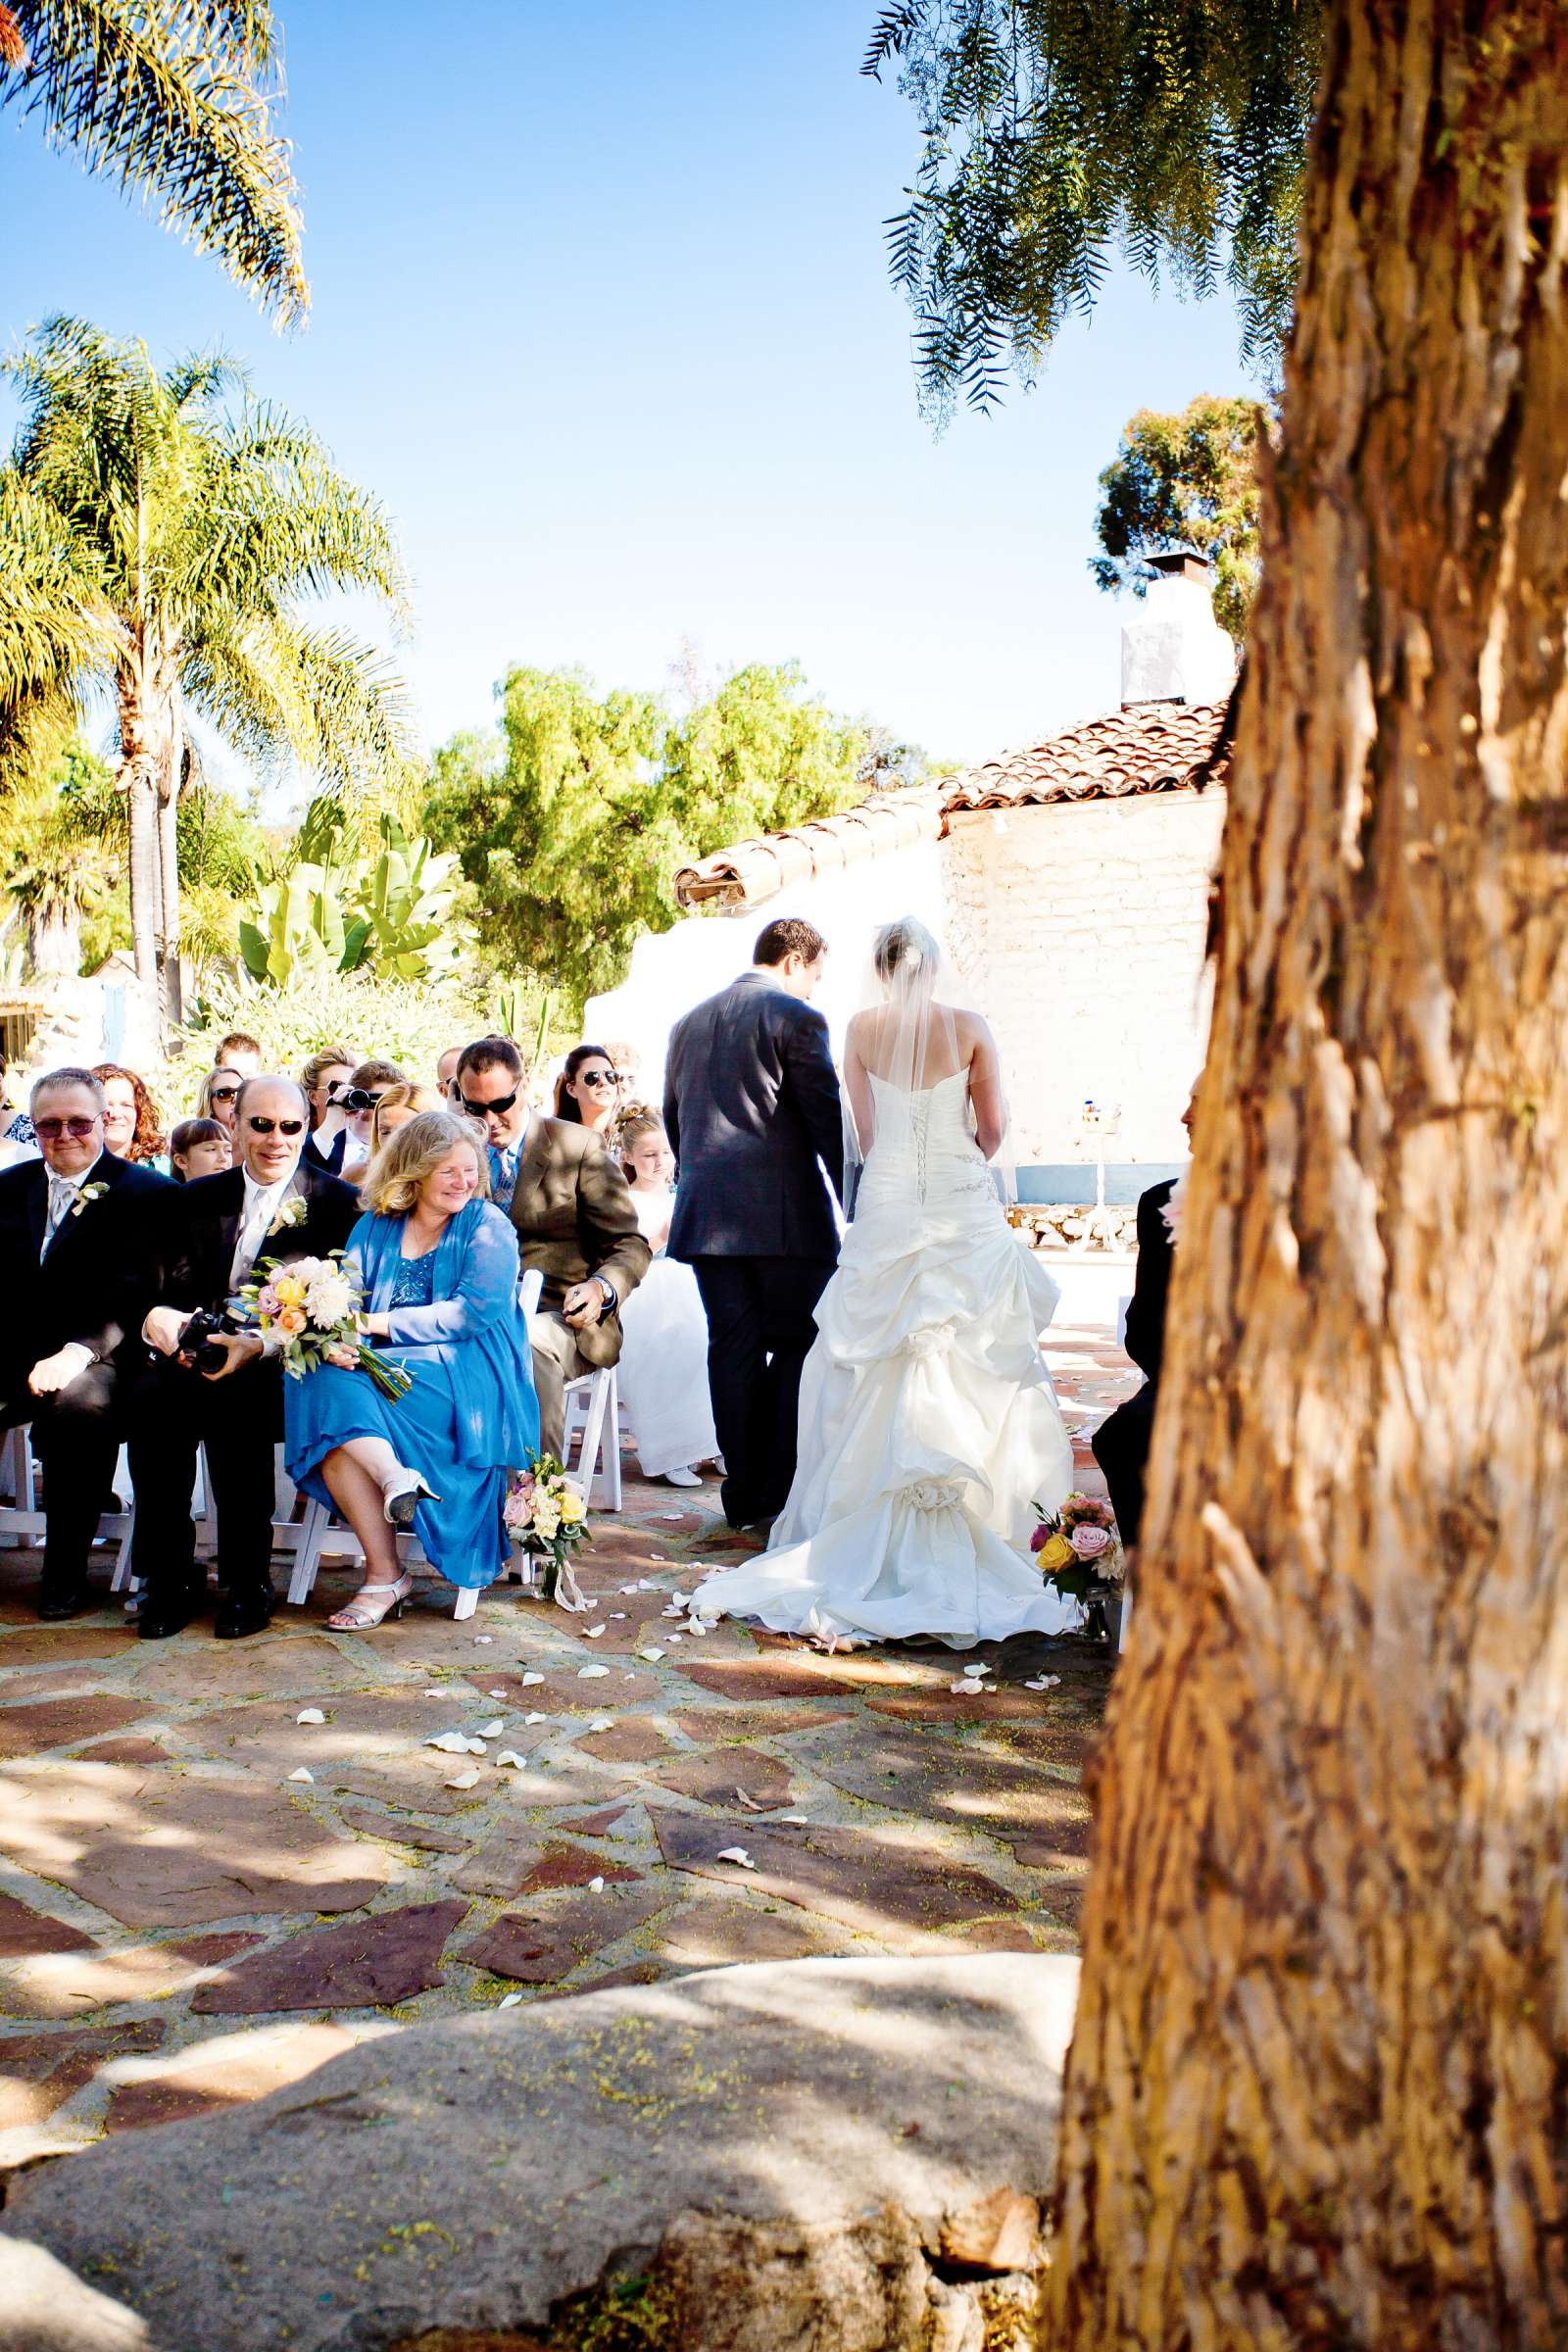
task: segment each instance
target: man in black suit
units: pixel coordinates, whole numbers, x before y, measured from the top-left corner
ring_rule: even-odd
[[[668,1254],[693,1264],[709,1324],[709,1376],[715,1427],[727,1471],[722,1490],[725,1517],[734,1528],[770,1521],[784,1506],[796,1467],[798,1396],[803,1365],[814,1338],[814,1308],[837,1263],[838,1232],[823,1170],[841,1191],[844,1148],[840,1095],[824,1019],[808,1003],[821,976],[827,943],[799,917],[769,922],[757,941],[753,969],[684,1017],[671,1034],[666,1063],[664,1120],[679,1170]]]
[[[1138,1252],[1134,1294],[1128,1307],[1124,1339],[1125,1349],[1146,1376],[1144,1386],[1102,1423],[1090,1442],[1103,1475],[1125,1551],[1130,1555],[1140,1540],[1147,1471],[1162,1361],[1164,1327],[1173,1254],[1173,1239],[1167,1210],[1178,1180],[1168,1178],[1141,1195],[1137,1210]],[[1194,1102],[1191,1099],[1182,1114],[1182,1124],[1191,1132]]]
[[[300,1164],[309,1111],[303,1089],[287,1077],[260,1076],[246,1081],[236,1102],[236,1166],[179,1188],[161,1218],[156,1298],[140,1328],[157,1358],[147,1366],[137,1401],[142,1444],[135,1462],[137,1508],[132,1567],[146,1585],[138,1631],[143,1639],[160,1640],[182,1631],[205,1601],[205,1584],[195,1564],[191,1504],[198,1446],[205,1445],[219,1519],[220,1600],[214,1631],[219,1639],[240,1639],[269,1625],[274,1598],[270,1574],[274,1483],[273,1446],[283,1436],[282,1369],[258,1333],[241,1331],[218,1341],[226,1358],[220,1370],[199,1373],[180,1348],[187,1322],[198,1309],[217,1315],[262,1258],[285,1262],[344,1248],[359,1214],[357,1196],[344,1182]]]
[[[42,1156],[0,1173],[0,1267],[5,1302],[0,1322],[0,1428],[31,1423],[33,1446],[43,1470],[46,1536],[38,1614],[47,1621],[70,1619],[94,1605],[87,1584],[88,1558],[126,1426],[127,1375],[133,1375],[140,1309],[135,1287],[145,1259],[143,1231],[156,1197],[175,1192],[168,1180],[106,1152],[103,1139],[104,1097],[101,1083],[86,1069],[63,1068],[42,1077],[32,1090],[30,1112]]]

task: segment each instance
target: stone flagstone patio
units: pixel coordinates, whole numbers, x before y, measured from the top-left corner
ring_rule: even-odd
[[[1082,1785],[1113,1664],[1103,1643],[1020,1640],[985,1650],[993,1689],[956,1694],[954,1653],[923,1646],[833,1656],[725,1624],[695,1636],[678,1605],[712,1563],[740,1556],[740,1541],[711,1533],[717,1488],[691,1498],[628,1475],[624,1514],[601,1519],[580,1579],[595,1607],[576,1618],[501,1589],[460,1627],[438,1583],[402,1623],[360,1638],[324,1628],[357,1579],[329,1570],[305,1609],[282,1608],[269,1636],[219,1646],[204,1625],[158,1646],[135,1642],[116,1601],[70,1627],[39,1627],[29,1608],[37,1554],[0,1551],[0,2166],[72,2149],[109,2132],[207,2112],[279,2088],[360,2039],[447,2014],[756,1959],[1073,1949],[1090,1820]],[[1070,1429],[1094,1421],[1136,1381],[1100,1313],[1110,1270],[1071,1298],[1082,1320],[1053,1327],[1048,1353]],[[484,1740],[483,1755],[444,1753],[426,1742],[449,1730]],[[1083,1483],[1099,1479],[1080,1440]]]

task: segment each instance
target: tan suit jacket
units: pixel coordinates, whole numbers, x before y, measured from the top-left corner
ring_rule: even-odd
[[[591,1276],[602,1277],[613,1287],[617,1306],[608,1308],[602,1321],[574,1332],[578,1352],[590,1364],[610,1365],[618,1361],[623,1338],[617,1308],[644,1278],[652,1253],[640,1231],[630,1191],[619,1165],[593,1133],[578,1124],[533,1115],[522,1148],[511,1210],[524,1269],[538,1268],[544,1274],[543,1308],[559,1310],[566,1290]]]

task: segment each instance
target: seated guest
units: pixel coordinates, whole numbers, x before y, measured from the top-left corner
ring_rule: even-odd
[[[608,1042],[603,1050],[616,1073],[618,1104],[618,1112],[622,1115],[643,1104],[640,1077],[641,1057],[636,1048],[627,1040]]]
[[[287,1261],[343,1248],[359,1207],[349,1186],[300,1164],[308,1112],[302,1088],[290,1078],[264,1076],[245,1082],[238,1104],[239,1162],[231,1170],[191,1181],[172,1195],[155,1237],[155,1303],[145,1315],[141,1333],[160,1360],[146,1370],[134,1403],[142,1445],[133,1466],[137,1504],[132,1565],[146,1592],[138,1631],[145,1640],[167,1639],[186,1626],[205,1601],[205,1581],[195,1564],[190,1511],[198,1446],[205,1446],[218,1513],[220,1580],[224,1590],[214,1629],[220,1639],[238,1639],[266,1628],[274,1601],[270,1579],[274,1482],[272,1448],[283,1436],[282,1373],[255,1331],[228,1332],[212,1341],[222,1362],[201,1371],[180,1345],[193,1312],[220,1315],[260,1260]]]
[[[481,1197],[487,1188],[484,1149],[466,1120],[438,1111],[418,1113],[399,1128],[372,1162],[348,1253],[364,1284],[367,1334],[412,1374],[412,1388],[397,1401],[385,1397],[346,1350],[304,1380],[287,1384],[287,1468],[296,1485],[341,1511],[365,1547],[366,1583],[350,1604],[328,1621],[335,1630],[368,1631],[401,1608],[413,1586],[398,1564],[394,1531],[412,1528],[438,1573],[462,1588],[480,1588],[496,1579],[511,1549],[502,1517],[509,1471],[523,1466],[538,1444],[538,1420],[524,1321],[518,1305],[518,1243],[505,1216]]]
[[[262,1050],[257,1039],[248,1033],[234,1031],[226,1034],[220,1042],[215,1057],[215,1064],[237,1070],[243,1078],[261,1073]]]
[[[1162,1360],[1164,1323],[1172,1263],[1175,1215],[1172,1202],[1181,1180],[1176,1178],[1150,1187],[1139,1199],[1136,1223],[1138,1250],[1134,1294],[1128,1307],[1124,1338],[1125,1349],[1146,1376],[1141,1390],[1106,1417],[1090,1441],[1104,1479],[1129,1565],[1140,1539],[1145,1500],[1145,1486]],[[1193,1101],[1182,1113],[1182,1123],[1191,1131]]]
[[[647,1272],[651,1252],[641,1233],[623,1173],[592,1131],[529,1112],[522,1056],[511,1039],[490,1035],[464,1048],[457,1079],[462,1109],[482,1122],[489,1142],[490,1196],[516,1227],[522,1266],[543,1271],[543,1298],[531,1333],[544,1450],[559,1457],[564,1440],[565,1382],[618,1360],[621,1346],[620,1307]]]
[[[555,1114],[558,1120],[582,1125],[608,1142],[622,1104],[615,1068],[604,1048],[584,1043],[572,1049],[567,1055],[555,1091]]]
[[[623,1343],[619,1366],[619,1388],[645,1477],[662,1477],[671,1487],[698,1488],[702,1482],[693,1465],[716,1457],[717,1447],[708,1377],[708,1325],[693,1268],[664,1254],[674,1202],[672,1181],[675,1163],[661,1117],[649,1108],[633,1108],[620,1119],[613,1144],[626,1177],[641,1231],[655,1256],[646,1276],[622,1307]]]
[[[177,1123],[171,1137],[171,1173],[176,1184],[227,1170],[232,1165],[232,1136],[218,1119],[193,1117]]]
[[[455,1083],[458,1065],[463,1050],[462,1045],[448,1047],[440,1055],[436,1067],[436,1085],[444,1104],[450,1106],[456,1102]]]
[[[349,1141],[343,1169],[344,1179],[358,1182],[367,1168],[370,1152],[370,1123],[381,1095],[391,1087],[408,1083],[407,1072],[385,1059],[372,1058],[360,1063],[351,1074],[350,1085],[340,1098],[348,1119]]]
[[[30,1118],[26,1112],[16,1107],[12,1096],[5,1054],[0,1052],[0,1169],[12,1166],[22,1159],[38,1157],[38,1152]]]
[[[305,1158],[327,1173],[340,1174],[347,1145],[347,1114],[338,1101],[351,1085],[355,1058],[341,1049],[329,1046],[308,1059],[300,1073],[310,1105],[310,1129],[305,1150]]]
[[[215,1119],[226,1128],[232,1138],[235,1128],[235,1106],[244,1078],[237,1069],[227,1065],[218,1065],[203,1078],[198,1097],[197,1115]]]
[[[370,1116],[369,1149],[371,1162],[392,1134],[418,1114],[453,1107],[436,1089],[411,1082],[388,1087],[379,1097]]]
[[[88,1557],[127,1426],[127,1382],[134,1372],[139,1310],[136,1268],[146,1260],[143,1231],[158,1198],[171,1190],[165,1179],[105,1151],[103,1087],[87,1069],[64,1068],[41,1078],[32,1090],[30,1112],[42,1156],[0,1172],[0,1273],[6,1307],[0,1322],[0,1427],[31,1422],[33,1447],[43,1468],[46,1534],[38,1615],[47,1620],[69,1619],[93,1605],[87,1587]]]
[[[146,1085],[137,1074],[111,1061],[93,1065],[93,1073],[103,1087],[105,1099],[105,1148],[134,1164],[154,1166],[167,1173],[167,1140],[162,1131],[157,1107]]]

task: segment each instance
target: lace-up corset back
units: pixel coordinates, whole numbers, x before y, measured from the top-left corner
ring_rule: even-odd
[[[862,1185],[862,1196],[896,1190],[906,1199],[911,1190],[922,1204],[939,1202],[945,1198],[990,1186],[968,1117],[968,1071],[965,1066],[930,1087],[909,1091],[869,1072],[875,1102],[875,1135]]]

